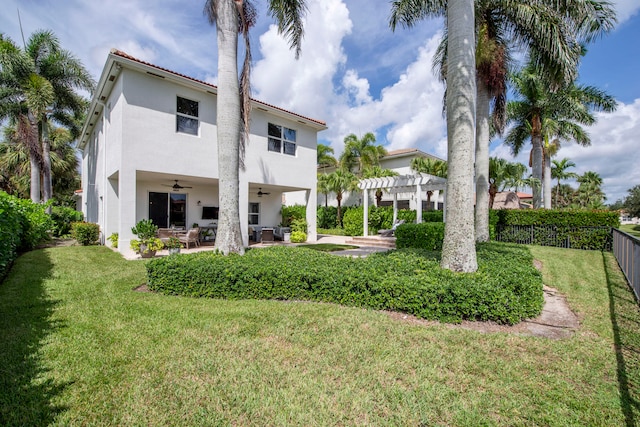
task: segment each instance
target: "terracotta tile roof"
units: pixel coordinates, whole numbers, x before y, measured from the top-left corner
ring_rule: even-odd
[[[115,49],[111,49],[112,54],[156,69],[200,84],[208,86],[217,90],[217,86],[212,84],[168,69],[136,58],[122,51]],[[258,104],[284,112],[321,125],[326,126],[326,122],[301,115],[297,113],[283,109],[277,106],[260,101],[253,98],[251,99]]]
[[[414,152],[418,152],[419,150],[415,148],[406,148],[404,149],[400,149],[389,151],[387,152],[387,156],[393,156],[410,153]]]

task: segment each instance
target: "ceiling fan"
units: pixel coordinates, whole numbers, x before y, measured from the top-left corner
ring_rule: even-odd
[[[264,195],[268,195],[271,193],[267,192],[262,192],[261,187],[260,187],[258,192],[257,193],[258,197],[262,197]]]
[[[163,186],[170,187],[174,190],[172,191],[178,191],[184,188],[194,188],[190,186],[183,186],[178,183],[178,180],[173,180],[176,182],[172,185],[162,184]]]

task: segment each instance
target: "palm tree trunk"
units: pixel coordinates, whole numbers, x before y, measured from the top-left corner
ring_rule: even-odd
[[[490,95],[486,84],[480,78],[477,82],[476,127],[475,170],[476,187],[475,196],[475,225],[476,241],[481,242],[489,241],[489,185],[488,181],[489,175],[489,125]]]
[[[447,90],[446,99],[448,146],[447,213],[441,263],[442,268],[458,272],[473,272],[477,270],[474,232],[473,191],[473,157],[475,130],[475,101],[476,94],[475,67],[474,0],[453,0],[448,2],[447,10],[448,40],[447,57]]]
[[[342,223],[341,206],[342,195],[341,194],[337,194],[336,201],[337,199],[337,222],[340,227],[342,227]]]
[[[235,253],[244,254],[244,249],[241,234],[239,208],[239,168],[241,117],[240,96],[237,63],[238,21],[238,12],[233,0],[217,0],[217,19],[216,23],[218,54],[217,132],[219,180],[219,191],[220,215],[215,247],[224,254]]]
[[[33,203],[40,203],[41,199],[41,156],[39,150],[37,124],[33,115],[29,114],[28,116],[20,116],[18,122],[18,131],[22,139],[26,143],[29,156],[30,166],[30,197]]]
[[[51,146],[49,138],[49,134],[48,123],[46,119],[44,119],[41,124],[42,128],[42,165],[42,171],[43,179],[42,183],[43,189],[43,200],[46,204],[53,196],[52,191],[51,155],[50,157]],[[48,208],[48,209],[50,213],[50,208]]]
[[[544,197],[543,197],[545,209],[551,209],[551,200],[552,196],[551,181],[551,159],[549,154],[547,150],[543,150],[544,154],[544,166],[543,170],[544,180],[543,185]]]
[[[543,175],[542,166],[543,152],[540,117],[538,115],[534,115],[532,121],[532,134],[531,138],[532,142],[532,176],[537,179],[541,185],[543,181]],[[542,204],[541,186],[537,185],[532,188],[533,196],[533,208],[536,209],[540,208]]]

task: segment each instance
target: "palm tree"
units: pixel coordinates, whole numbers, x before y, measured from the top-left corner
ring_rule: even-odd
[[[475,36],[473,14],[474,0],[450,1],[447,6],[448,39],[447,54],[447,87],[446,100],[448,145],[447,198],[447,219],[441,259],[441,267],[458,272],[473,272],[477,270],[477,261],[475,247],[472,192],[473,162],[473,144],[475,133],[476,88],[475,70]]]
[[[561,185],[561,180],[573,179],[579,176],[574,172],[568,172],[567,169],[571,168],[576,166],[574,162],[567,158],[563,158],[561,161],[555,160],[552,161],[553,165],[551,168],[551,174],[552,178],[557,180],[555,203],[555,206],[558,207],[559,198]]]
[[[204,11],[212,25],[216,25],[218,52],[218,99],[217,120],[218,161],[220,178],[219,187],[220,219],[215,248],[224,254],[244,252],[241,234],[239,208],[239,169],[243,163],[244,141],[248,138],[250,107],[249,91],[251,52],[249,41],[249,29],[255,24],[256,12],[251,1],[219,0],[206,0]],[[269,12],[278,25],[278,32],[285,35],[298,58],[300,52],[303,33],[302,19],[306,11],[305,0],[269,0],[268,5]],[[238,37],[241,33],[244,37],[246,54],[242,74],[238,77],[237,59],[238,53]]]
[[[342,226],[342,221],[341,204],[344,193],[358,189],[357,188],[358,178],[351,172],[341,168],[327,175],[327,186],[330,190],[332,192],[336,194],[337,206],[337,222],[341,228]]]
[[[590,145],[589,135],[583,130],[582,125],[591,125],[596,121],[593,111],[615,111],[616,101],[604,92],[594,87],[579,85],[574,82],[563,85],[553,92],[550,91],[551,83],[540,72],[533,63],[529,63],[522,71],[511,76],[516,99],[507,105],[508,122],[515,124],[505,138],[505,143],[511,146],[512,152],[517,156],[527,140],[531,140],[533,177],[543,182],[544,141],[556,137],[561,140],[570,140],[585,146]],[[541,191],[534,188],[534,208],[541,207]]]
[[[4,142],[0,143],[0,176],[2,176],[2,189],[21,198],[29,197],[29,184],[30,178],[28,149],[19,139],[15,126],[6,126],[4,132]],[[73,191],[79,188],[80,182],[78,171],[78,160],[70,132],[62,128],[52,128],[50,133],[51,147],[51,159],[53,182],[53,189],[58,198],[65,197],[69,198],[73,195]]]
[[[476,104],[476,144],[475,165],[476,187],[476,238],[480,241],[487,241],[489,237],[487,192],[488,186],[490,126],[490,116],[494,132],[501,134],[504,129],[507,77],[513,48],[531,52],[536,57],[538,62],[555,80],[572,79],[575,75],[580,51],[579,40],[588,40],[596,35],[612,28],[615,20],[613,10],[606,4],[593,5],[591,0],[580,0],[571,3],[570,7],[560,3],[552,3],[504,0],[482,0],[475,2],[477,99]],[[394,0],[390,23],[393,30],[398,23],[411,28],[417,20],[427,17],[442,16],[447,2],[440,0],[421,1],[405,0]],[[434,57],[434,65],[442,79],[446,80],[447,31]]]
[[[329,186],[328,179],[329,175],[325,173],[319,173],[317,176],[317,191],[321,194],[325,195],[325,207],[329,206],[328,205],[328,194],[332,191],[330,187]]]
[[[81,118],[87,108],[87,101],[76,92],[80,90],[93,91],[95,82],[79,60],[68,51],[62,48],[56,36],[51,31],[38,31],[33,33],[22,51],[10,38],[0,37],[0,64],[2,68],[0,83],[4,90],[0,102],[0,118],[7,118],[18,127],[22,143],[29,148],[32,169],[31,186],[31,197],[33,201],[40,201],[39,186],[35,182],[40,180],[38,168],[42,173],[42,186],[43,198],[45,202],[53,196],[50,129],[50,121],[67,127],[75,137],[79,133]],[[34,134],[38,142],[37,148],[33,146]],[[26,130],[27,122],[31,129],[27,134]]]
[[[387,154],[385,149],[380,145],[374,144],[376,140],[374,133],[368,132],[362,138],[358,138],[355,134],[349,134],[344,139],[345,147],[340,159],[340,166],[348,170],[352,170],[357,167],[356,174],[361,177],[365,169],[378,165],[381,158]]]
[[[600,175],[593,171],[588,171],[576,179],[580,184],[578,191],[578,197],[580,205],[584,208],[598,209],[603,206],[603,201],[607,199],[601,189],[603,181]]]
[[[329,167],[333,167],[337,166],[337,159],[333,156],[334,150],[332,147],[322,144],[317,144],[317,165],[324,168]]]
[[[420,173],[424,173],[439,177],[446,178],[447,176],[447,162],[442,160],[425,157],[417,157],[412,159],[410,166],[413,171]],[[429,205],[434,191],[429,190],[427,193],[427,205]]]
[[[397,176],[399,173],[390,169],[383,169],[378,165],[374,165],[376,166],[366,168],[363,172],[362,178],[381,178],[386,177]],[[383,194],[383,189],[377,188],[375,194],[376,202],[376,206],[380,206],[381,201]]]

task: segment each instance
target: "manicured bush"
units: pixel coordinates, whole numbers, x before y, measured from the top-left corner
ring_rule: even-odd
[[[455,273],[439,268],[439,253],[415,249],[403,249],[359,259],[346,258],[304,248],[288,247],[275,247],[249,250],[244,256],[202,253],[155,259],[146,264],[149,289],[167,294],[232,299],[281,299],[322,301],[354,306],[401,311],[424,318],[457,323],[464,319],[493,321],[512,324],[540,313],[543,301],[541,274],[533,267],[531,255],[526,247],[493,243],[478,245],[478,272],[471,274]]]
[[[508,242],[593,250],[611,250],[612,242],[611,227],[619,227],[619,217],[616,212],[608,211],[589,211],[545,210],[501,210],[496,212],[499,218],[496,228],[497,232],[494,238],[499,241]]]
[[[395,229],[396,243],[396,248],[417,248],[435,251],[441,250],[444,238],[444,231],[445,225],[441,222],[435,222],[431,223],[411,224],[402,224]]]
[[[438,222],[443,222],[443,211],[439,211],[432,210],[428,211],[424,211],[422,212],[422,216],[423,222],[427,223]]]
[[[71,230],[71,234],[74,239],[79,243],[84,246],[92,245],[97,243],[99,239],[99,235],[100,229],[98,224],[81,221],[72,223]]]
[[[83,213],[76,210],[65,206],[51,206],[51,218],[54,224],[52,229],[53,235],[57,237],[69,235],[71,231],[71,224],[74,222],[79,222],[83,220]]]
[[[343,218],[343,228],[346,236],[362,236],[364,231],[363,224],[363,208],[361,207],[349,208],[345,213],[344,211]]]
[[[119,233],[113,233],[107,238],[111,243],[113,248],[118,248]]]
[[[45,212],[45,207],[40,204],[35,204],[29,200],[22,199],[9,195],[5,191],[0,191],[0,280],[7,274],[12,263],[19,252],[30,250],[42,242],[49,239],[49,231],[52,227],[52,222],[49,216]]]
[[[301,243],[306,242],[307,238],[307,234],[303,231],[292,231],[290,238],[291,243]]]

